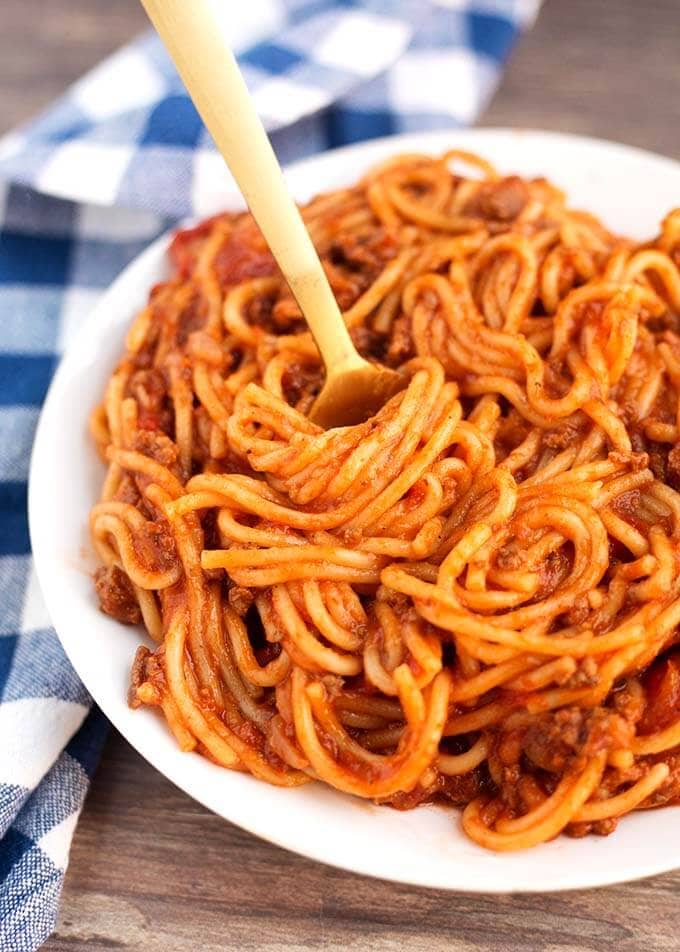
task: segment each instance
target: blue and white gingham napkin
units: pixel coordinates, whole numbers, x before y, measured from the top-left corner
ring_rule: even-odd
[[[111,57],[75,85],[45,114],[0,142],[0,278],[0,952],[37,949],[53,929],[74,827],[105,736],[106,724],[68,663],[47,616],[31,564],[26,512],[26,484],[30,451],[39,409],[59,356],[114,277],[147,243],[179,217],[204,211],[211,197],[206,190],[217,155],[157,39],[148,35]],[[532,22],[541,0],[250,0],[244,4],[222,0],[235,49],[281,160],[288,161],[328,147],[395,132],[471,124],[487,102],[518,34]]]

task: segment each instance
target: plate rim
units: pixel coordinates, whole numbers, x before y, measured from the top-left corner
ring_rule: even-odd
[[[234,819],[215,807],[208,797],[177,773],[159,764],[144,742],[121,724],[121,719],[102,698],[96,683],[83,674],[68,647],[68,636],[61,636],[65,625],[50,577],[48,553],[41,543],[43,530],[39,524],[41,480],[38,475],[46,445],[45,437],[59,404],[59,398],[69,376],[69,368],[79,353],[80,340],[74,340],[62,355],[40,412],[30,459],[28,482],[28,521],[34,570],[52,623],[68,658],[90,694],[112,724],[142,757],[189,796],[217,815],[256,836],[291,852],[345,871],[412,886],[475,894],[502,894],[556,892],[598,887],[642,879],[680,867],[680,854],[670,863],[666,860],[640,862],[632,869],[613,870],[606,878],[596,870],[581,869],[578,877],[572,876],[546,886],[528,877],[509,886],[493,878],[484,889],[464,881],[444,882],[440,877],[379,868],[360,857],[352,861],[330,857],[322,841],[317,845],[308,841],[300,846],[284,835],[276,836],[243,817]],[[598,147],[662,165],[680,174],[680,162],[648,150],[601,138],[537,129],[505,127],[479,127],[472,129],[442,129],[376,138],[325,151],[288,165],[285,170],[287,175],[301,175],[308,167],[323,164],[323,160],[337,161],[345,154],[366,155],[366,166],[374,152],[430,148],[424,141],[454,147],[459,142],[474,147],[474,139],[498,138],[500,144],[507,137],[566,143],[572,146]],[[142,271],[157,257],[160,267],[172,232],[186,222],[179,222],[156,239],[127,265],[102,294],[82,326],[79,337],[93,336],[99,312],[106,311],[137,270]],[[224,192],[224,207],[241,204],[233,189]],[[664,812],[673,813],[677,823],[679,807],[665,807]],[[499,854],[488,853],[491,866]],[[445,806],[443,810],[452,815],[455,809]]]

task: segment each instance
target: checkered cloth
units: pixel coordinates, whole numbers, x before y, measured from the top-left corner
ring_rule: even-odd
[[[0,951],[35,950],[52,931],[74,827],[106,733],[106,725],[70,666],[47,617],[31,563],[26,512],[26,484],[30,451],[38,413],[58,357],[117,273],[176,218],[214,208],[213,188],[221,162],[157,40],[147,35],[97,67],[41,117],[0,141],[0,288],[0,778]],[[257,0],[237,4],[222,0],[233,46],[283,162],[329,147],[387,133],[472,123],[491,95],[512,44],[537,13],[540,0]]]

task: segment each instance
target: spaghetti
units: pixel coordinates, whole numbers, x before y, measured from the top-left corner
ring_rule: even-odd
[[[657,239],[641,245],[614,235],[591,215],[569,209],[561,192],[545,181],[504,177],[475,155],[452,151],[439,158],[403,154],[370,171],[357,185],[317,197],[302,210],[353,338],[362,354],[400,370],[405,388],[362,425],[322,432],[307,415],[323,379],[319,356],[297,308],[249,214],[224,214],[175,235],[170,251],[174,276],[156,287],[128,333],[126,351],[92,420],[92,431],[109,470],[90,527],[103,566],[95,578],[103,610],[124,622],[144,624],[157,646],[139,648],[132,670],[130,703],[159,707],[181,747],[283,787],[318,780],[343,791],[402,809],[442,799],[463,808],[463,828],[475,842],[497,851],[530,847],[560,834],[609,833],[628,811],[680,801],[680,573],[680,211],[667,215]]]

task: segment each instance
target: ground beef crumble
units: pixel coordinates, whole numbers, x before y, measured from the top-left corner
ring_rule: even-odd
[[[132,584],[126,574],[116,566],[98,568],[94,576],[95,589],[98,595],[101,611],[121,622],[127,624],[138,624],[141,620],[141,612],[139,608]]]

